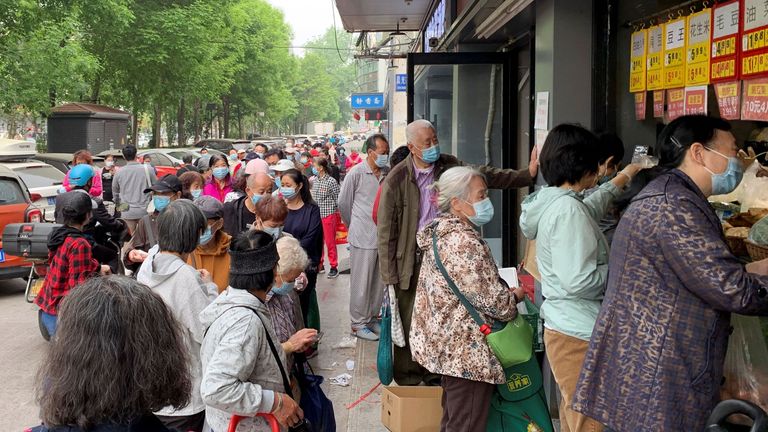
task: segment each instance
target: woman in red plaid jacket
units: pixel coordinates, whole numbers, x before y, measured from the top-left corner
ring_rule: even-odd
[[[69,292],[73,288],[87,279],[99,273],[106,275],[110,273],[110,268],[106,265],[100,265],[93,257],[90,243],[82,233],[83,226],[88,222],[91,216],[92,206],[91,198],[86,194],[74,191],[66,194],[74,194],[65,201],[67,203],[61,210],[64,220],[64,225],[56,229],[48,237],[49,261],[49,269],[40,294],[36,297],[35,302],[41,309],[41,320],[51,338],[56,333],[58,306],[61,301]]]

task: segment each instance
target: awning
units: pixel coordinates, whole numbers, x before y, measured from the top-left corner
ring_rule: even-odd
[[[348,31],[392,32],[398,29],[404,31],[419,31],[428,11],[432,0],[336,0],[336,5],[342,20],[344,28]]]

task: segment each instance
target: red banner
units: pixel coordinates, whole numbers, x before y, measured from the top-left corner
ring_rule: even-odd
[[[684,88],[668,89],[666,94],[667,104],[667,115],[669,121],[673,120],[685,114],[685,93]]]
[[[664,118],[665,96],[665,90],[658,90],[653,92],[653,118]]]
[[[688,115],[700,114],[705,115],[707,114],[707,85],[700,86],[686,87],[685,90],[685,114]]]
[[[739,78],[741,46],[739,35],[742,27],[740,17],[740,0],[735,0],[718,4],[713,7],[710,77],[711,82],[731,81]]]
[[[643,91],[642,92],[634,93],[635,105],[635,114],[636,120],[645,120],[646,114],[646,98],[647,92]]]
[[[745,80],[743,84],[742,110],[741,115],[742,120],[747,120],[768,121],[768,78],[760,78],[762,79]]]
[[[741,81],[734,81],[732,82],[728,82],[716,83],[714,86],[719,108],[720,115],[723,119],[732,120],[740,120],[740,105],[741,85]]]

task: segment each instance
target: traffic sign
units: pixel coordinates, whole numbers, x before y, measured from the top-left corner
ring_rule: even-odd
[[[351,96],[351,107],[354,109],[375,109],[384,107],[384,97],[383,93],[353,93]]]
[[[407,89],[407,74],[396,74],[396,91],[399,92],[405,92]]]

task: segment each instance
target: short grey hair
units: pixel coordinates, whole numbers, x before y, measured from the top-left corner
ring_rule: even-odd
[[[308,263],[308,256],[297,239],[288,235],[283,235],[277,240],[276,245],[279,258],[277,265],[277,273],[281,275],[292,271],[305,269]]]
[[[207,219],[199,208],[191,201],[184,199],[180,199],[170,203],[166,209],[161,213],[157,219],[158,231],[158,243],[161,251],[178,253],[179,254],[187,254],[193,252],[199,243],[199,237],[203,231],[207,228]]]
[[[418,131],[424,128],[430,128],[436,132],[436,129],[432,123],[427,120],[423,119],[419,119],[409,123],[406,127],[406,137],[407,143],[413,143],[414,140]]]
[[[485,181],[485,177],[481,172],[476,169],[464,166],[458,166],[445,171],[435,183],[433,183],[432,188],[437,195],[437,201],[438,209],[443,213],[449,213],[451,210],[451,202],[453,198],[466,200],[469,194],[469,188],[472,178],[479,177]]]
[[[261,180],[266,180],[270,183],[274,182],[272,179],[267,173],[261,172],[256,172],[256,173],[248,175],[246,180],[247,184],[247,187],[251,188],[255,188],[258,181]]]

